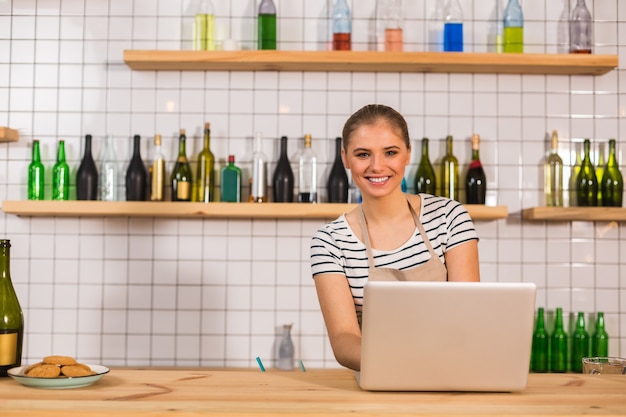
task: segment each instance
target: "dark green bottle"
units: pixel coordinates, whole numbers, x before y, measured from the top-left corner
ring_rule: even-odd
[[[44,167],[41,161],[39,140],[33,140],[32,159],[28,169],[28,200],[44,200]]]
[[[567,348],[568,341],[567,340],[567,335],[564,329],[563,324],[562,308],[556,308],[555,328],[550,338],[550,372],[561,373],[567,372],[568,365],[567,356],[568,349]]]
[[[215,181],[214,160],[214,155],[210,148],[210,137],[211,133],[210,128],[210,123],[205,123],[203,147],[202,151],[199,153],[197,161],[196,187],[196,195],[194,201],[203,202],[207,203],[214,200],[214,185]]]
[[[66,156],[65,151],[64,140],[60,140],[58,145],[57,158],[55,165],[53,167],[53,179],[52,200],[69,200],[69,167],[66,161]]]
[[[5,239],[0,239],[0,351],[0,377],[7,376],[7,370],[21,365],[24,328],[24,317],[15,291],[11,281],[10,266],[10,241]]]
[[[446,197],[450,199],[460,201],[459,192],[459,185],[458,162],[457,158],[453,155],[453,139],[451,135],[446,136],[446,146],[447,152],[442,161],[441,170],[441,180],[442,184],[441,191],[441,196]]]
[[[602,206],[622,207],[623,187],[623,178],[619,168],[616,156],[616,143],[615,139],[609,139],[609,155],[600,184],[602,192]]]
[[[433,195],[436,195],[436,179],[435,172],[429,158],[429,142],[428,138],[422,138],[422,155],[418,167],[415,179],[415,187],[416,193],[425,193]]]
[[[221,171],[221,202],[241,202],[241,170],[235,164],[235,155],[229,155],[228,160],[228,165],[224,166]]]
[[[549,366],[549,343],[548,334],[545,328],[544,308],[540,307],[538,310],[534,333],[533,332],[531,359],[531,372],[548,372]]]
[[[589,335],[585,328],[584,312],[579,312],[577,316],[576,330],[573,335],[572,348],[571,368],[573,372],[582,373],[582,358],[590,356],[590,342]]]
[[[186,155],[186,138],[185,129],[180,129],[179,142],[179,149],[178,156],[171,174],[172,196],[172,201],[192,201],[192,171]]]
[[[576,182],[577,206],[597,206],[597,200],[598,184],[595,170],[590,158],[590,139],[584,139],[584,152],[582,165],[578,174]]]
[[[277,14],[275,5],[273,0],[262,0],[259,6],[258,13],[258,50],[276,50],[277,40]]]
[[[608,357],[608,346],[609,338],[608,334],[605,329],[604,315],[603,312],[598,312],[597,315],[596,323],[594,332],[592,336],[592,349],[591,356],[598,357]]]

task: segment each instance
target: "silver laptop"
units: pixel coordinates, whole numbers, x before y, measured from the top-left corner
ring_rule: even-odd
[[[368,282],[365,287],[362,323],[362,351],[359,383],[362,389],[384,391],[521,391],[527,386],[534,320],[536,285],[529,283],[392,282]]]

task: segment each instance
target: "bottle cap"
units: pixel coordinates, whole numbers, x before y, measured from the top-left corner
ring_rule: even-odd
[[[473,134],[471,138],[472,149],[477,149],[479,148],[480,140],[480,136],[477,134]]]
[[[235,156],[233,155],[229,155],[228,158],[228,162],[230,163],[234,163],[235,161]]]
[[[155,134],[154,139],[154,144],[157,145],[161,145],[161,135],[159,134]]]

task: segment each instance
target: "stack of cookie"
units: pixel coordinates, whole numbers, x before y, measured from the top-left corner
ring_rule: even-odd
[[[95,375],[89,366],[79,363],[73,357],[56,355],[54,356],[46,356],[41,362],[28,366],[24,371],[24,375],[31,377],[47,378],[68,377],[81,377]]]

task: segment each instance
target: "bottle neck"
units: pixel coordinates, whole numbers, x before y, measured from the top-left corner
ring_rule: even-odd
[[[583,162],[589,162],[590,160],[590,143],[587,139],[584,143],[584,148],[583,146],[584,152]]]
[[[285,137],[281,137],[280,144],[280,153],[281,157],[286,157],[287,155],[287,138]]]
[[[472,149],[472,160],[477,161],[479,161],[480,160],[479,149]]]
[[[40,152],[40,145],[38,141],[34,141],[33,143],[32,156],[32,162],[37,162],[37,163],[41,161]]]
[[[139,157],[140,155],[140,137],[139,135],[135,135],[133,139],[133,157]]]
[[[6,279],[10,281],[10,246],[5,245],[3,241],[3,243],[0,247],[0,280]]]
[[[204,149],[208,151],[210,148],[210,131],[209,129],[205,129],[204,136]]]
[[[607,161],[609,165],[617,165],[616,152],[616,145],[614,140],[610,140],[612,141],[609,141],[609,154],[608,161]]]
[[[92,141],[92,136],[90,135],[86,135],[85,140],[85,151],[84,155],[86,156],[91,155]]]
[[[57,158],[57,162],[65,162],[65,155],[64,142],[62,141],[60,141],[58,147]]]
[[[426,160],[429,156],[429,146],[428,141],[427,139],[423,139],[422,142],[422,158],[426,158]]]
[[[335,158],[336,160],[340,160],[341,158],[341,148],[342,144],[341,142],[341,138],[337,138],[336,140],[335,153]]]
[[[453,145],[452,138],[448,136],[446,145],[447,149],[447,153],[448,155],[452,155],[453,153]]]
[[[186,158],[186,137],[184,136],[180,136],[179,141],[179,151],[178,155],[180,159],[180,157]]]
[[[557,310],[556,314],[555,323],[555,328],[558,329],[563,329],[563,321],[562,314],[561,310]]]
[[[604,330],[605,325],[604,321],[604,317],[603,313],[598,313],[596,323],[596,331],[600,330]]]

